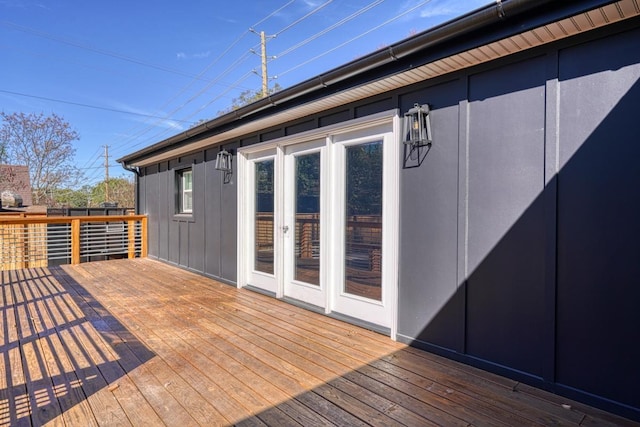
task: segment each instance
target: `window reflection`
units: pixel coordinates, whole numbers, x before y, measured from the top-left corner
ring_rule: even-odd
[[[267,160],[255,163],[255,192],[256,196],[255,205],[255,258],[254,267],[256,271],[272,274],[274,273],[274,160]]]
[[[295,195],[295,270],[294,279],[319,286],[320,282],[319,273],[320,237],[320,153],[315,153],[295,157],[295,184],[296,188]]]
[[[370,143],[346,147],[346,164],[345,253],[345,285],[344,292],[351,294],[381,301],[382,222],[382,140]]]

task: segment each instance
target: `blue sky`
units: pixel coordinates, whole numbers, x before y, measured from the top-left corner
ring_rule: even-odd
[[[79,1],[57,0],[0,0],[0,53],[3,59],[0,69],[0,107],[5,113],[23,112],[61,115],[81,136],[76,146],[75,164],[86,174],[85,184],[93,184],[104,179],[104,145],[109,145],[110,177],[127,175],[115,159],[183,131],[202,119],[214,118],[244,90],[260,90],[261,78],[251,70],[260,70],[260,57],[250,51],[259,51],[259,36],[248,29],[268,34],[267,54],[276,57],[268,62],[268,74],[283,88],[288,87],[486,4],[488,0],[259,0],[235,1],[231,0]]]

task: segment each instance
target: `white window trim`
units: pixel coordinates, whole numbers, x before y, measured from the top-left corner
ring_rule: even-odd
[[[237,249],[237,288],[248,286],[247,260],[251,260],[253,247],[249,241],[252,231],[246,225],[252,213],[251,203],[246,203],[252,184],[249,179],[253,154],[272,149],[276,151],[276,162],[282,164],[283,147],[324,138],[330,151],[336,140],[342,140],[341,135],[358,133],[361,129],[365,133],[379,125],[392,125],[391,144],[385,144],[383,168],[388,171],[388,177],[383,184],[383,190],[386,194],[383,215],[389,219],[383,235],[384,255],[383,279],[387,283],[391,283],[393,290],[385,303],[390,303],[391,309],[390,339],[396,340],[397,326],[399,235],[399,185],[401,138],[401,121],[398,108],[329,126],[300,133],[292,136],[284,137],[238,149],[238,175],[241,181],[237,187],[238,212],[237,231],[238,240]],[[283,274],[279,274],[280,278],[276,292],[276,297],[282,297],[284,284]],[[276,196],[274,203],[281,207],[282,202],[281,197]],[[325,206],[332,202],[327,200],[320,202]],[[275,269],[280,271],[278,263]],[[327,310],[331,310],[328,303]]]
[[[178,214],[193,214],[193,169],[189,168],[178,171],[179,175],[179,205]],[[191,176],[191,189],[185,189],[185,175],[188,174]],[[191,209],[186,209],[185,206],[186,206],[185,199],[187,193],[191,194]]]
[[[399,113],[399,109],[394,109],[387,111],[356,119],[351,120],[328,126],[299,133],[291,136],[287,136],[264,142],[238,148],[238,153],[246,157],[250,154],[267,150],[271,148],[280,147],[307,142],[313,140],[334,137],[339,135],[373,127],[380,124],[388,124],[397,117]],[[394,129],[398,126],[394,124]],[[397,134],[401,133],[398,129]]]

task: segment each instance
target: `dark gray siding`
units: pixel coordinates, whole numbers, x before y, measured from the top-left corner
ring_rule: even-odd
[[[460,76],[460,80],[401,95],[403,99],[433,104],[434,147],[420,168],[403,170],[401,178],[401,239],[398,331],[400,340],[575,397],[640,419],[640,395],[634,389],[640,380],[640,308],[640,244],[640,192],[640,157],[638,107],[640,100],[640,30],[636,30],[561,47]],[[457,227],[449,221],[457,216]],[[457,266],[451,263],[455,251]],[[446,86],[446,97],[439,90]]]
[[[640,397],[635,388],[640,381],[640,309],[640,244],[640,194],[640,156],[638,108],[640,95],[640,29],[609,35],[618,26],[538,49],[506,59],[296,121],[230,142],[225,148],[247,145],[395,108],[405,111],[415,102],[431,104],[434,144],[421,167],[402,169],[400,179],[400,233],[398,331],[399,340],[640,419]],[[213,168],[218,146],[192,156],[146,168],[139,181],[141,211],[149,214],[150,255],[229,282],[236,281],[236,175],[229,184],[222,184],[222,174]],[[175,169],[188,164],[194,165],[194,216],[190,219],[174,217]]]
[[[558,177],[558,300],[557,375],[558,381],[571,387],[589,391],[640,408],[640,394],[636,390],[640,380],[640,254],[640,160],[640,117],[638,113],[640,104],[640,36],[636,30],[635,35],[626,34],[563,50],[560,55],[560,173]]]
[[[171,225],[170,219],[174,214],[169,210],[174,208],[172,198],[174,194],[173,184],[170,180],[167,163],[160,163],[158,173],[158,192],[156,196],[155,204],[153,198],[149,193],[150,209],[155,209],[157,213],[159,226],[158,235],[159,233],[157,253],[150,253],[156,255],[161,259],[165,260],[169,260],[169,247],[178,243],[169,239],[169,229]],[[171,180],[174,174],[171,173]]]
[[[234,177],[231,183],[222,185],[219,201],[221,205],[220,227],[221,231],[221,237],[219,241],[221,276],[235,283],[237,275],[237,240],[236,236],[237,224],[237,189],[235,185],[235,180],[238,177]],[[215,171],[220,177],[222,172]],[[231,144],[232,149],[237,147]]]
[[[215,159],[218,149],[187,156],[144,169],[139,179],[139,192],[144,195],[139,198],[140,211],[149,215],[149,255],[201,273],[227,281],[236,281],[236,263],[235,244],[236,220],[235,183],[222,184],[222,173],[214,169]],[[193,215],[176,215],[176,172],[189,167],[193,169]]]
[[[435,144],[421,167],[403,170],[401,177],[401,242],[398,334],[405,341],[429,344],[430,348],[445,349],[537,376],[542,376],[544,367],[546,323],[545,240],[545,221],[543,195],[545,180],[545,119],[547,54],[526,59],[465,76],[458,80],[404,95],[402,99],[412,99],[430,103],[435,109],[431,117]]]
[[[205,180],[205,201],[204,220],[206,224],[204,236],[205,236],[204,256],[205,266],[204,271],[209,274],[215,277],[222,277],[221,262],[221,247],[220,243],[224,227],[221,220],[222,216],[221,194],[222,190],[222,184],[219,171],[215,171],[213,167],[218,150],[208,150],[205,157],[207,166]],[[235,236],[235,230],[231,233]]]
[[[468,229],[467,288],[467,352],[471,355],[536,375],[541,375],[544,303],[544,221],[542,200],[537,197],[542,194],[544,183],[545,65],[543,56],[475,75],[469,77],[468,180],[467,225]]]
[[[464,348],[464,313],[463,300],[457,296],[457,252],[458,204],[459,126],[460,104],[465,104],[466,86],[463,80],[452,80],[402,97],[403,110],[410,108],[416,100],[426,100],[437,108],[432,113],[433,135],[437,142],[427,156],[421,167],[404,170],[401,175],[401,226],[399,306],[398,330],[404,335],[462,352]]]

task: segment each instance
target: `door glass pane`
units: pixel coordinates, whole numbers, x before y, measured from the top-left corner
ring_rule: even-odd
[[[295,270],[294,279],[319,286],[320,282],[319,273],[320,233],[320,152],[311,154],[295,157],[295,252]]]
[[[267,160],[255,163],[255,193],[256,197],[255,204],[256,209],[255,216],[255,270],[270,274],[274,273],[274,160]]]
[[[345,256],[345,275],[344,292],[376,300],[381,300],[382,208],[382,140],[376,142],[346,147],[346,181]]]

